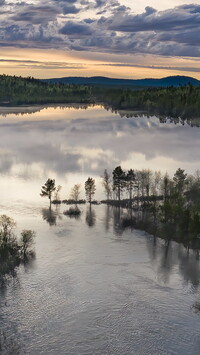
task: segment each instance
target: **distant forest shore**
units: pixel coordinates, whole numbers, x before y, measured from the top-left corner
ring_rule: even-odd
[[[141,112],[151,115],[152,114],[184,119],[196,119],[200,118],[200,86],[192,86],[190,83],[186,85],[177,87],[172,86],[163,88],[139,88],[141,89],[127,88],[79,85],[58,83],[50,83],[34,79],[30,77],[26,78],[4,75],[0,75],[0,106],[4,107],[9,106],[31,105],[58,104],[101,104],[114,110],[129,110]]]

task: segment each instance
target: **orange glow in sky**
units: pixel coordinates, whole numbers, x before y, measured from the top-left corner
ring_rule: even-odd
[[[145,0],[135,3],[130,0],[121,0],[117,2],[113,0],[87,0],[83,1],[77,0],[65,2],[61,0],[34,0],[21,3],[17,0],[0,0],[0,19],[1,23],[0,34],[0,74],[5,74],[27,76],[33,76],[37,78],[48,78],[70,76],[103,76],[134,79],[152,77],[157,78],[174,75],[181,75],[192,76],[200,80],[200,51],[199,42],[200,20],[200,6],[191,2],[186,4],[184,0],[165,0],[161,2],[153,0],[149,3]]]

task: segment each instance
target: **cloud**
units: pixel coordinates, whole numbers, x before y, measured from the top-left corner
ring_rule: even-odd
[[[67,21],[64,26],[61,28],[59,32],[62,34],[72,36],[77,36],[79,37],[92,35],[93,32],[91,27],[87,24],[79,22]]]
[[[80,12],[80,8],[79,10],[76,6],[72,5],[67,5],[63,7],[63,14],[78,14],[76,13]]]
[[[28,5],[30,6],[25,6],[23,10],[19,12],[15,15],[11,16],[10,19],[16,22],[21,22],[35,24],[45,24],[56,19],[57,14],[60,12],[55,6],[47,6],[49,5],[43,6],[38,6]]]
[[[37,47],[42,46],[49,44],[48,46],[50,47],[52,42],[58,43],[62,41],[62,38],[56,36],[55,29],[47,26],[41,25],[35,26],[31,24],[27,24],[22,26],[15,24],[4,28],[3,31],[0,27],[0,40],[5,41],[7,42],[4,44],[8,46],[10,43],[14,43],[15,47],[17,42],[19,46],[24,47],[30,47],[34,46],[34,43],[37,43]]]
[[[159,12],[152,8],[146,6],[145,12],[141,14],[137,15],[126,15],[120,18],[111,18],[109,28],[115,30],[122,32],[129,32],[133,33],[137,32],[152,31],[180,31],[180,29],[184,30],[193,28],[200,26],[200,6],[190,5],[192,6],[186,5],[188,6],[180,6],[173,9],[168,10]]]
[[[53,2],[57,2],[65,4],[73,4],[77,2],[77,0],[52,0]]]
[[[0,125],[2,136],[0,143],[0,171],[4,173],[14,169],[16,165],[20,166],[20,175],[23,167],[30,166],[30,162],[43,170],[47,175],[49,171],[63,175],[69,172],[91,172],[91,167],[94,166],[93,172],[100,176],[102,172],[102,167],[111,169],[120,164],[130,167],[130,159],[137,168],[142,164],[156,167],[160,162],[162,170],[166,170],[166,163],[171,171],[175,165],[195,168],[200,158],[200,152],[199,131],[186,126],[176,125],[169,123],[161,123],[154,116],[148,119],[144,116],[137,118],[131,118],[125,119],[119,115],[115,117],[112,113],[95,109],[91,111],[80,110],[75,112],[68,110],[64,111],[59,109],[55,110],[56,120],[50,118],[49,111],[44,110],[41,117],[39,113],[22,120],[8,118],[1,121]],[[177,138],[180,142],[177,148]]]
[[[4,1],[0,0],[3,10],[0,15],[0,46],[6,46],[11,45],[18,46],[42,48],[56,48],[80,51],[87,50],[91,52],[113,53],[136,54],[134,53],[168,56],[181,56],[199,58],[200,54],[199,36],[200,30],[200,5],[190,4],[180,6],[163,11],[158,11],[150,6],[146,7],[144,12],[140,14],[135,14],[126,6],[120,2],[115,0],[64,0],[38,0],[37,3],[28,4],[23,2],[14,4],[9,7],[5,5]],[[76,19],[72,16],[76,14]]]

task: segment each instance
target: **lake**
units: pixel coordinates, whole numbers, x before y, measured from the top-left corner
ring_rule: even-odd
[[[200,129],[180,122],[174,122],[169,119],[160,120],[156,117],[134,117],[129,113],[114,113],[99,106],[89,107],[35,107],[1,108],[0,113],[1,138],[0,143],[0,158],[1,213],[13,217],[17,223],[17,234],[23,229],[34,229],[37,234],[35,242],[36,259],[24,266],[20,267],[15,278],[0,289],[0,352],[4,354],[67,354],[74,355],[113,354],[128,355],[165,354],[200,355],[200,332],[200,273],[199,254],[193,250],[188,251],[181,245],[174,242],[167,242],[141,231],[127,229],[122,230],[118,220],[126,211],[102,205],[80,207],[82,212],[79,219],[71,219],[63,214],[67,206],[53,206],[50,214],[48,199],[40,198],[41,187],[48,178],[55,178],[57,184],[62,185],[61,199],[69,198],[70,188],[76,183],[82,183],[82,198],[84,198],[84,183],[88,176],[95,178],[97,186],[95,198],[100,199],[104,196],[100,177],[106,167],[110,173],[120,163],[124,169],[149,168],[172,174],[180,167],[191,173],[199,168],[200,158]]]

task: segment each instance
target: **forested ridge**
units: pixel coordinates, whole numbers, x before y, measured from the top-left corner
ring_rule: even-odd
[[[89,87],[73,85],[55,84],[49,84],[36,79],[30,77],[26,78],[18,77],[14,76],[0,75],[0,104],[3,105],[8,104],[12,105],[33,104],[55,103],[88,102],[91,94],[91,90]]]
[[[99,103],[117,110],[125,110],[142,111],[151,114],[163,115],[172,117],[191,118],[196,118],[200,117],[200,87],[189,84],[184,86],[174,87],[172,86],[164,88],[146,88],[138,90],[127,88],[92,87],[84,85],[80,85],[56,83],[47,83],[30,77],[26,78],[12,76],[0,75],[0,105],[7,105],[39,104],[66,103]]]

